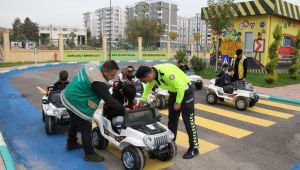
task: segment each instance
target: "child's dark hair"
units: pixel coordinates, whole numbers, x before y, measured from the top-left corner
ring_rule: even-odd
[[[132,102],[134,100],[136,93],[136,89],[134,85],[130,84],[124,84],[123,88],[122,89],[124,96],[130,101],[128,102]]]
[[[61,70],[63,71],[60,71],[59,75],[59,79],[62,81],[67,81],[68,77],[68,72],[65,70]]]
[[[234,68],[232,67],[228,67],[228,72],[234,71]]]

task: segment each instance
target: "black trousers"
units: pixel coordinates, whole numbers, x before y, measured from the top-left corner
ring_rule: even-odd
[[[70,126],[68,132],[68,142],[69,144],[73,144],[77,142],[77,131],[80,131],[81,133],[82,146],[86,155],[88,155],[94,153],[94,149],[92,143],[92,135],[91,137],[92,131],[92,125],[90,121],[85,120],[78,116],[74,113],[72,111],[68,110],[70,117]]]
[[[176,111],[174,109],[174,105],[176,101],[176,99],[177,93],[175,93],[169,92],[168,110],[169,112],[168,119],[169,117],[168,123],[168,127],[173,133],[176,140],[178,126],[180,113],[182,112],[182,117],[189,139],[190,148],[191,147],[198,148],[198,137],[196,128],[195,124],[194,103],[194,91],[195,87],[193,86],[189,86],[189,89],[185,91],[184,97],[182,101],[180,110]]]

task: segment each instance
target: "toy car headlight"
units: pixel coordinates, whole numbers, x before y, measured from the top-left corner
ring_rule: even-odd
[[[170,131],[169,130],[168,137],[171,141],[174,137],[174,134]]]
[[[152,143],[152,138],[148,136],[145,136],[143,139],[144,142],[146,146],[150,148],[150,149],[154,149],[154,147]]]
[[[53,114],[58,115],[59,115],[59,110],[58,109],[54,109]]]

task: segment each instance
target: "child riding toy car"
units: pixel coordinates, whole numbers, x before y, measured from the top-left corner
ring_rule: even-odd
[[[177,153],[177,149],[174,141],[173,140],[174,136],[172,132],[160,123],[160,117],[156,115],[155,109],[152,107],[144,107],[126,112],[124,116],[120,116],[114,117],[111,121],[104,116],[101,111],[97,112],[94,116],[94,120],[97,125],[92,132],[93,145],[98,149],[105,149],[108,145],[109,141],[111,143],[119,149],[122,150],[121,160],[125,169],[132,170],[141,169],[144,167],[146,159],[145,158],[144,151],[148,153],[151,159],[158,159],[162,161],[168,161],[172,159]]]
[[[42,99],[42,119],[45,123],[45,126],[46,134],[51,135],[55,133],[57,124],[58,125],[68,125],[70,121],[69,113],[68,113],[66,109],[63,105],[61,101],[60,94],[61,96],[61,91],[54,91],[52,90],[53,86],[51,86],[46,89],[49,91],[49,94],[45,95]]]
[[[257,94],[252,85],[242,81],[233,82],[233,93],[225,93],[222,87],[216,86],[215,83],[215,79],[211,80],[208,86],[206,99],[207,103],[211,104],[213,105],[218,103],[218,101],[223,101],[227,102],[234,103],[237,109],[243,111],[247,109],[248,107],[252,107],[258,102],[259,98],[258,94]]]

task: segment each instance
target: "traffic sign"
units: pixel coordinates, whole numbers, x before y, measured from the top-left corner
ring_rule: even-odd
[[[253,41],[255,42],[254,43],[253,48],[254,52],[261,53],[265,52],[264,51],[264,42],[266,42],[262,39],[257,39]]]
[[[225,64],[229,64],[229,56],[227,55],[222,55],[222,65]]]

